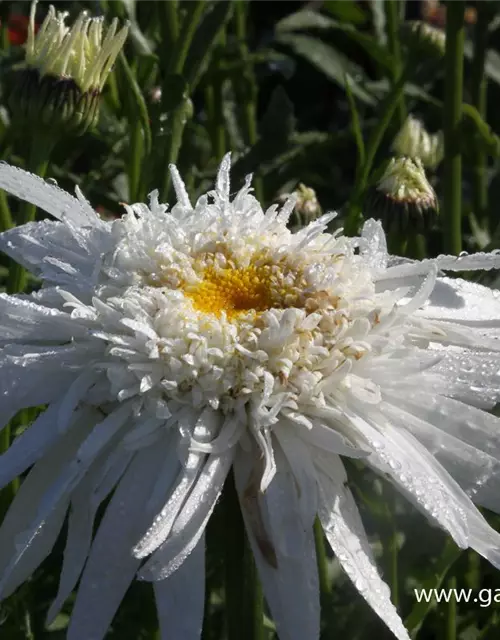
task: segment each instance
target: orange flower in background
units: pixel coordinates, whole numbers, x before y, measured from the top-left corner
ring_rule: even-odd
[[[422,18],[427,22],[435,26],[443,28],[446,23],[446,7],[437,0],[424,0],[422,7]],[[465,23],[469,25],[471,24],[475,24],[476,20],[476,9],[473,7],[467,7],[465,11]]]
[[[27,39],[29,22],[29,18],[26,16],[18,14],[14,14],[9,17],[7,25],[8,37],[10,44],[19,46],[24,44]],[[35,34],[39,28],[39,24],[35,24]]]

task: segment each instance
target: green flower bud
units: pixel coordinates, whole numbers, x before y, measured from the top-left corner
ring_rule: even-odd
[[[281,194],[278,199],[278,203],[283,203],[292,195],[296,198],[296,202],[293,214],[289,222],[293,228],[302,228],[322,214],[322,209],[318,200],[315,190],[301,183],[297,187],[292,194],[287,193]]]
[[[366,215],[381,220],[387,233],[392,233],[405,235],[409,232],[422,233],[432,227],[436,220],[438,211],[438,201],[434,190],[427,179],[422,163],[418,158],[399,157],[391,159],[379,182],[368,192],[365,204]]]
[[[446,40],[444,31],[425,22],[419,21],[406,21],[401,26],[400,34],[402,42],[406,43],[410,52],[417,61],[423,57],[424,61],[429,59],[440,60],[444,57]]]
[[[72,27],[65,26],[67,12],[56,12],[52,5],[36,36],[35,34],[35,13],[37,0],[31,6],[25,61],[14,71],[14,85],[9,98],[9,103],[15,123],[29,131],[43,128],[44,133],[81,135],[97,120],[100,95],[114,63],[125,42],[128,32],[128,24],[117,32],[118,20],[114,20],[105,33],[103,18],[89,18],[86,12],[81,13]]]
[[[395,139],[392,145],[392,149],[398,156],[407,156],[413,158],[419,158],[424,166],[433,169],[441,162],[444,156],[444,141],[442,131],[435,134],[429,134],[426,130],[422,122],[410,115],[409,115]]]

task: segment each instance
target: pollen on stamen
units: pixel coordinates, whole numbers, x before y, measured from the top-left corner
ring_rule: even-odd
[[[243,268],[223,268],[211,266],[204,270],[202,281],[195,285],[186,288],[185,292],[191,299],[196,310],[208,314],[220,316],[223,310],[230,320],[243,313],[250,311],[261,312],[274,307],[283,308],[281,292],[273,275],[270,265],[257,266],[253,264]]]

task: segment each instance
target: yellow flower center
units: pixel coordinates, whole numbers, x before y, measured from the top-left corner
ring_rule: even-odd
[[[281,271],[276,265],[251,265],[241,268],[224,268],[209,266],[203,271],[203,280],[194,286],[186,288],[185,292],[192,299],[194,308],[201,312],[219,316],[224,310],[229,320],[243,313],[250,311],[261,312],[271,308],[284,308],[292,306],[300,294],[296,287],[284,284]]]

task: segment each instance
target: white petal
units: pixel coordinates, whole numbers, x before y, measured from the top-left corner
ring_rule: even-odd
[[[203,534],[197,545],[179,569],[167,579],[154,582],[154,592],[162,640],[199,640],[202,632],[205,592],[205,539]]]
[[[367,464],[393,480],[396,485],[414,505],[448,532],[459,547],[465,548],[469,545],[468,534],[468,526],[464,511],[454,498],[455,483],[442,468],[409,433],[397,428],[381,414],[372,409],[369,416],[365,414],[362,419],[354,414],[348,415],[365,433],[373,448],[373,452],[366,460]],[[378,429],[374,428],[375,420]]]
[[[118,451],[119,455],[114,457],[115,463],[108,471],[106,484],[101,489],[97,484],[101,478],[102,471],[105,464],[101,461],[97,461],[95,469],[89,469],[89,472],[72,496],[67,538],[57,596],[52,603],[48,613],[46,624],[50,624],[58,614],[65,601],[75,587],[81,573],[91,545],[94,521],[97,510],[100,505],[117,483],[125,471],[134,454],[124,451]]]
[[[404,394],[398,394],[393,392],[385,394],[389,401],[424,421],[476,448],[489,454],[496,458],[500,458],[500,418],[453,399],[420,391],[414,389]]]
[[[152,580],[162,580],[168,577],[178,569],[196,546],[203,533],[220,494],[233,459],[233,451],[229,451],[221,455],[210,455],[186,501],[175,521],[170,534],[165,541],[155,552],[141,570],[139,575],[141,579]]]
[[[261,494],[259,488],[260,479],[253,466],[260,464],[257,458],[239,448],[234,465],[235,480],[248,536],[256,562],[265,595],[275,622],[280,640],[300,640],[318,638],[320,613],[318,576],[313,531],[312,526],[305,529],[301,520],[297,486],[290,468],[278,444],[275,453],[277,461],[277,471],[265,494]]]
[[[3,487],[37,461],[44,456],[65,431],[71,428],[78,428],[82,423],[89,429],[100,420],[103,415],[91,408],[85,407],[74,414],[71,412],[62,426],[58,425],[58,418],[62,401],[55,402],[43,413],[38,417],[32,425],[23,431],[21,435],[17,437],[7,451],[0,458],[0,487]]]
[[[376,270],[381,270],[386,267],[388,258],[386,238],[381,223],[372,219],[368,219],[364,224],[362,229],[360,247],[360,252],[371,267]]]
[[[207,458],[205,454],[196,452],[190,452],[177,479],[175,488],[147,531],[134,548],[133,552],[136,557],[143,558],[152,553],[164,542],[170,533],[177,517],[198,478]],[[211,441],[214,433],[218,430],[222,417],[216,412],[209,409],[204,411],[201,416],[189,416],[189,423],[194,422],[196,426],[192,437],[203,444]],[[178,468],[173,466],[172,470]]]
[[[52,502],[45,498],[59,477],[64,476],[64,472],[86,434],[88,426],[82,421],[77,426],[62,437],[42,460],[36,464],[23,482],[0,528],[0,571],[2,596],[7,596],[33,572],[50,551],[61,528],[69,499],[69,495],[62,486],[60,492],[53,493],[55,498]]]
[[[103,254],[110,250],[113,239],[110,230],[110,226],[100,227],[79,227],[66,223],[50,221],[41,221],[16,227],[0,235],[0,249],[33,273],[47,281],[77,289],[87,289],[96,285]]]
[[[62,396],[79,374],[78,367],[87,365],[93,351],[87,344],[74,344],[46,347],[13,344],[0,349],[0,428],[5,424],[21,409],[50,403]]]
[[[164,457],[163,446],[154,445],[138,452],[119,483],[107,508],[92,545],[90,554],[82,576],[67,635],[67,640],[103,640],[114,615],[140,564],[140,560],[133,557],[131,553],[131,547],[153,514],[145,507],[163,463]]]
[[[101,221],[85,200],[75,198],[55,185],[46,182],[37,176],[5,163],[0,163],[0,188],[4,189],[9,193],[35,205],[61,220],[66,217],[77,224],[86,225],[97,225]]]
[[[435,288],[428,301],[418,314],[428,318],[448,321],[454,323],[462,323],[477,327],[498,327],[500,336],[500,292],[491,289],[482,285],[460,279],[439,278]],[[500,255],[496,259],[500,261]]]
[[[74,322],[68,313],[38,304],[25,297],[11,296],[4,294],[0,294],[0,340],[7,342],[15,340],[22,340],[30,342],[54,341],[55,336],[60,343],[67,342],[73,338],[85,338],[88,332],[86,328]]]
[[[318,478],[320,490],[320,504],[319,515],[325,534],[332,549],[343,568],[359,592],[399,640],[409,640],[409,636],[391,600],[389,588],[380,577],[371,550],[354,498],[346,485],[347,479],[343,466],[338,456],[332,455],[328,456],[322,455],[324,462],[322,466],[328,468],[328,476],[318,469]]]

